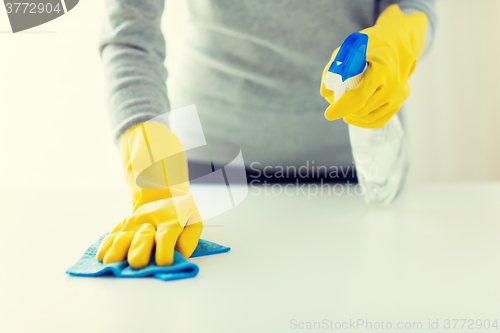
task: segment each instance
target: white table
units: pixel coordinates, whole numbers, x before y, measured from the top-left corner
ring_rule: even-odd
[[[1,191],[0,270],[0,332],[278,332],[299,331],[299,325],[326,320],[340,323],[360,319],[369,321],[375,326],[391,322],[392,330],[372,329],[377,332],[395,330],[397,323],[422,322],[421,332],[427,331],[429,321],[439,320],[439,331],[443,331],[446,319],[479,319],[500,320],[500,183],[427,184],[408,189],[398,201],[388,208],[374,209],[367,207],[359,196],[316,195],[309,200],[302,195],[284,196],[256,196],[253,189],[245,202],[208,222],[202,237],[232,247],[230,253],[192,259],[201,269],[196,278],[167,282],[151,279],[83,278],[66,276],[65,270],[79,258],[87,247],[129,211],[128,194],[118,189],[80,189]]]

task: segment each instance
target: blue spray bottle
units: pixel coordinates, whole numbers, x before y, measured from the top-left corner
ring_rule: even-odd
[[[375,129],[366,129],[351,125],[348,125],[350,141],[358,178],[359,185],[363,188],[365,201],[370,203],[387,205],[394,200],[400,192],[404,184],[408,168],[408,146],[404,131],[397,113],[388,122],[383,128]],[[357,86],[361,81],[367,68],[366,53],[368,41],[368,35],[361,33],[353,33],[344,41],[335,59],[332,63],[324,80],[325,88],[334,92],[334,101],[341,97],[346,91]]]

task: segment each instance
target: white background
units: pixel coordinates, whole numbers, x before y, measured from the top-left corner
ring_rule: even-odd
[[[21,33],[11,34],[6,13],[0,9],[0,173],[2,177],[1,187],[58,187],[125,188],[117,151],[112,141],[106,109],[102,69],[97,49],[97,41],[104,11],[103,1],[87,0],[81,2],[69,13],[51,22]],[[498,18],[500,0],[440,0],[437,5],[439,24],[434,45],[429,55],[420,62],[411,80],[412,94],[406,103],[408,128],[412,146],[412,166],[409,182],[435,181],[500,180],[500,132],[497,128],[500,121],[498,94],[500,71],[500,27]],[[176,6],[167,11],[164,19],[172,24],[168,30],[169,59],[175,56],[175,40],[182,35]]]

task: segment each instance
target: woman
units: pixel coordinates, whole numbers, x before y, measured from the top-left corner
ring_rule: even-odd
[[[397,112],[409,93],[408,78],[415,68],[416,59],[430,46],[434,29],[433,0],[348,0],[280,0],[276,1],[186,0],[189,9],[190,19],[180,50],[179,62],[168,69],[171,76],[167,90],[167,69],[163,66],[166,55],[165,39],[161,31],[161,18],[164,8],[164,0],[107,0],[108,14],[100,44],[100,49],[106,71],[110,113],[115,139],[119,144],[134,208],[133,213],[116,227],[100,246],[97,259],[106,263],[127,259],[133,268],[142,268],[149,262],[151,251],[156,243],[155,261],[159,266],[172,264],[174,247],[187,258],[193,252],[202,230],[200,217],[188,189],[187,180],[173,182],[168,174],[185,175],[185,162],[157,163],[156,172],[165,184],[154,190],[137,186],[137,171],[133,167],[157,145],[164,156],[177,154],[183,151],[178,139],[168,129],[189,135],[193,126],[181,117],[171,118],[168,126],[145,122],[168,111],[195,103],[207,142],[224,141],[240,145],[246,165],[263,169],[284,166],[300,167],[314,160],[315,165],[349,167],[352,163],[346,123],[324,121],[323,110],[328,121],[343,118],[346,122],[363,127],[381,127]],[[370,65],[361,84],[347,93],[337,102],[333,104],[333,93],[321,86],[321,97],[318,92],[322,76],[335,56],[338,47],[349,34],[360,30],[369,36],[367,59]],[[202,157],[189,155],[191,163],[202,162]]]

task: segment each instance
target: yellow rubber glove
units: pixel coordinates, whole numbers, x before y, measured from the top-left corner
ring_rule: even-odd
[[[192,254],[196,247],[203,229],[202,221],[192,196],[189,192],[189,182],[186,158],[179,140],[162,124],[154,122],[146,122],[131,129],[121,138],[119,147],[122,158],[126,179],[129,187],[133,206],[132,214],[119,223],[102,242],[97,252],[97,259],[105,264],[122,261],[127,258],[130,266],[136,269],[145,267],[149,262],[153,246],[156,245],[155,261],[158,266],[167,266],[173,263],[174,248],[187,258]]]
[[[391,5],[380,15],[374,26],[360,31],[369,37],[366,55],[368,66],[364,77],[358,86],[348,91],[334,103],[333,98],[333,92],[325,88],[324,81],[327,72],[339,49],[335,50],[323,73],[320,93],[331,105],[325,110],[325,117],[330,121],[343,118],[346,123],[365,128],[382,128],[392,116],[397,113],[403,103],[411,93],[408,80],[415,68],[417,60],[423,49],[425,37],[427,18],[424,13],[406,14],[402,13],[397,5]]]

